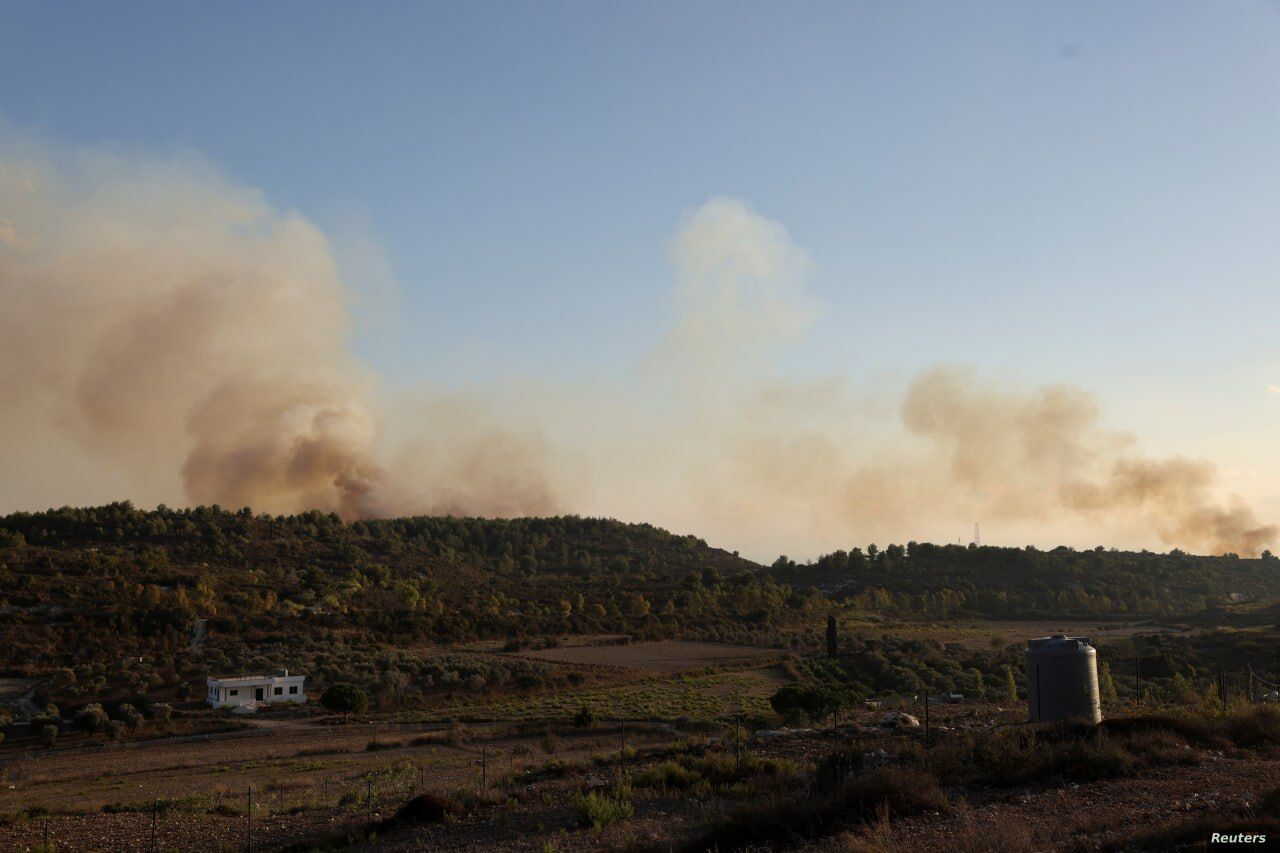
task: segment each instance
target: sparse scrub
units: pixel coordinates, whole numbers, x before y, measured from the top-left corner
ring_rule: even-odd
[[[608,794],[598,791],[591,791],[576,797],[574,803],[579,825],[597,831],[631,818],[634,813],[634,807],[630,800],[616,794]]]
[[[919,770],[897,767],[885,767],[846,782],[827,796],[798,798],[766,807],[745,807],[684,847],[690,853],[712,849],[723,851],[742,850],[763,845],[793,843],[797,840],[822,838],[842,829],[865,822],[881,811],[896,817],[902,817],[926,811],[945,811],[948,807],[947,799],[933,777]]]

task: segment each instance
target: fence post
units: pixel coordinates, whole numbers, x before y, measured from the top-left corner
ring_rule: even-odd
[[[252,853],[253,847],[252,822],[252,809],[253,805],[252,794],[252,786],[248,786],[248,798],[246,816],[247,814],[247,844],[249,853]]]
[[[740,727],[741,717],[740,715],[735,718],[735,776],[739,776],[741,772],[741,764],[740,760],[741,754]]]
[[[482,759],[481,763],[482,771],[482,791],[487,791],[487,747],[482,747]]]
[[[157,832],[158,806],[158,799],[153,801],[153,805],[151,829],[151,838],[153,851],[158,851]]]

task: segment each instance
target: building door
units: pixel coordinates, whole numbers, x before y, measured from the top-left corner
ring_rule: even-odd
[[[264,688],[260,687],[255,689],[255,698],[258,702],[264,700]]]

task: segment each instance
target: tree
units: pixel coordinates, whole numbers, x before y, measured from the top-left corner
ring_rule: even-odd
[[[1005,679],[1004,700],[1008,703],[1016,703],[1018,700],[1018,689],[1012,666],[1005,665]]]
[[[365,691],[355,685],[348,682],[339,682],[330,686],[322,695],[320,701],[325,708],[336,713],[357,714],[365,713],[369,706],[369,698]]]
[[[1117,701],[1117,692],[1108,662],[1104,661],[1099,664],[1099,676],[1100,698],[1103,703],[1113,703]]]
[[[838,630],[836,618],[834,614],[830,614],[827,619],[826,634],[826,652],[828,657],[833,658],[838,657]]]
[[[52,749],[56,744],[58,733],[58,726],[53,724],[46,724],[41,727],[40,732],[40,742],[47,748]]]

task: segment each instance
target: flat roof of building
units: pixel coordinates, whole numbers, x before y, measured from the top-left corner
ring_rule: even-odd
[[[209,676],[207,680],[212,682],[227,683],[245,683],[261,681],[283,680],[288,679],[302,679],[306,677],[300,674],[278,675],[271,675],[266,675],[219,676]]]

